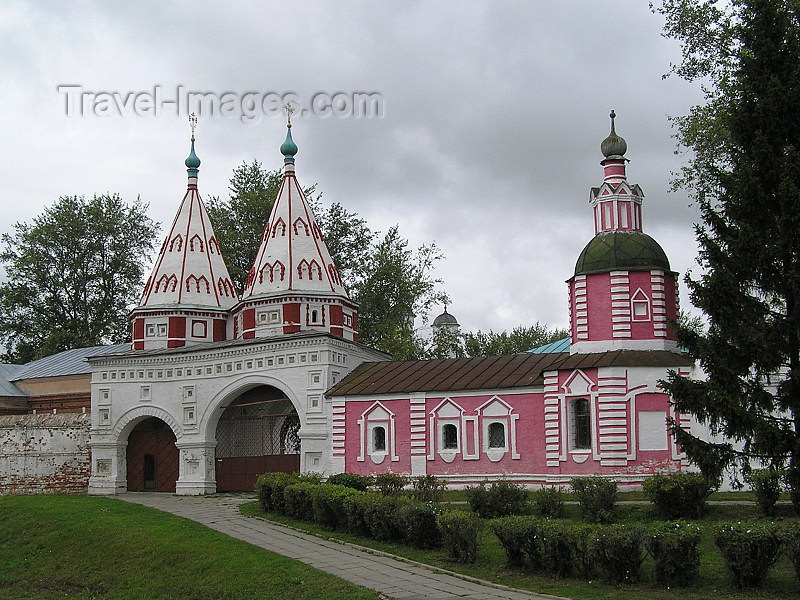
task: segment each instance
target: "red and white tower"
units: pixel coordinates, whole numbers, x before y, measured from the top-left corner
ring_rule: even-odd
[[[678,350],[675,336],[668,323],[678,317],[677,274],[671,270],[666,254],[657,242],[642,231],[642,203],[645,195],[637,184],[629,184],[626,176],[627,142],[615,132],[615,113],[611,111],[611,133],[602,143],[604,178],[602,186],[591,189],[589,202],[593,209],[595,236],[584,248],[577,261],[574,274],[567,282],[569,287],[572,353],[600,352],[617,349],[646,350]]]
[[[307,330],[326,332],[350,340],[357,341],[357,306],[349,297],[327,247],[320,229],[295,176],[295,155],[298,149],[291,136],[291,120],[288,121],[286,139],[279,149],[284,156],[284,173],[278,195],[263,233],[254,263],[248,275],[241,302],[233,311],[233,329],[235,338],[265,337]]]
[[[197,185],[200,162],[194,148],[196,119],[193,114],[189,119],[192,127],[191,151],[185,162],[188,175],[188,186],[173,223],[159,252],[152,274],[147,282],[139,305],[131,314],[133,349],[151,349],[182,346],[227,339],[227,314],[239,299],[223,258],[208,215],[199,194]]]

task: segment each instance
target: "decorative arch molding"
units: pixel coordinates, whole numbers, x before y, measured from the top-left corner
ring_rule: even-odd
[[[467,442],[467,421],[472,423],[471,429],[476,439],[472,443],[472,448],[477,448],[477,417],[465,417],[465,409],[448,396],[429,412],[429,432],[428,436],[429,448],[427,460],[434,460],[438,456],[446,462],[451,463],[460,453],[464,459],[478,458],[477,452],[470,456],[466,450],[469,446]],[[455,435],[447,432],[446,428],[455,428]]]
[[[395,414],[379,401],[376,401],[366,410],[362,414],[358,420],[360,443],[360,451],[357,460],[363,463],[368,455],[374,464],[381,464],[388,457],[392,463],[399,461],[399,457],[396,453],[396,443]],[[380,438],[377,434],[379,429],[383,429],[383,449],[373,447],[375,439]]]
[[[514,413],[514,408],[499,396],[495,395],[477,408],[476,412],[480,417],[482,441],[481,449],[493,463],[502,459],[509,452],[512,459],[517,460],[521,458],[517,450],[517,439],[516,426],[519,415]],[[492,439],[502,433],[502,445]],[[491,433],[493,429],[497,430],[496,434]]]
[[[117,441],[124,437],[125,441],[137,423],[145,418],[155,417],[166,423],[173,432],[179,441],[183,435],[183,428],[175,418],[166,410],[160,407],[154,406],[137,406],[124,413],[117,421],[111,433],[113,440]]]
[[[225,408],[242,393],[259,386],[269,386],[277,389],[284,394],[291,403],[301,421],[301,433],[305,419],[305,415],[300,402],[289,386],[285,382],[270,376],[251,374],[243,374],[238,378],[224,386],[221,390],[217,392],[203,410],[198,425],[198,429],[205,439],[215,439],[218,422]]]

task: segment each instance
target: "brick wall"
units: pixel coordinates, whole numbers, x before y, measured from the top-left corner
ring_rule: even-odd
[[[66,414],[46,414],[7,416],[0,416],[0,494],[63,493],[83,493],[87,490],[91,464],[89,444],[90,414],[78,413]]]

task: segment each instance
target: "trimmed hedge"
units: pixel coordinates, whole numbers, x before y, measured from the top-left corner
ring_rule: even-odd
[[[654,506],[655,512],[660,516],[666,519],[688,519],[699,518],[705,513],[706,500],[716,487],[710,483],[702,474],[681,472],[666,474],[656,474],[645,480],[642,485],[642,489]]]
[[[700,554],[697,547],[701,537],[700,529],[695,525],[684,522],[671,522],[655,525],[649,528],[645,537],[645,546],[650,553],[654,560],[654,571],[656,582],[665,587],[681,587],[693,584],[698,578],[700,562]]]
[[[539,489],[533,492],[533,502],[541,516],[548,518],[559,518],[563,516],[564,512],[564,494],[559,486],[552,486]]]
[[[298,481],[297,474],[290,474],[273,472],[264,474],[258,477],[255,486],[255,491],[258,497],[261,508],[266,512],[277,512],[281,513],[285,512],[284,489],[290,485]]]
[[[537,569],[541,566],[541,558],[540,541],[538,535],[541,524],[541,520],[535,517],[527,516],[512,515],[493,519],[488,525],[499,540],[506,554],[507,563],[511,566],[524,566],[526,555],[530,561],[532,568]]]
[[[786,556],[791,561],[794,566],[796,579],[800,582],[800,522],[795,522],[783,527],[780,532],[780,536],[783,552]]]
[[[397,512],[397,516],[405,541],[415,548],[426,549],[439,547],[441,543],[441,537],[436,518],[441,511],[431,503],[424,504],[416,503],[401,506]]]
[[[785,471],[773,469],[764,469],[762,470],[753,470],[745,476],[745,480],[749,483],[756,496],[756,500],[760,513],[764,516],[774,516],[776,513],[776,504],[782,490],[782,483],[785,476]]]
[[[777,558],[780,550],[780,542],[778,528],[773,524],[766,524],[753,522],[749,523],[738,522],[719,525],[713,532],[714,541],[721,553],[733,585],[738,588],[756,587],[760,585]]]
[[[375,492],[365,492],[343,498],[343,507],[346,517],[346,530],[350,533],[357,536],[366,537],[370,537],[370,529],[365,514],[367,506],[377,498],[381,497],[379,493]]]
[[[345,508],[345,499],[361,493],[357,490],[343,485],[326,484],[318,486],[311,496],[314,522],[330,528],[343,530],[347,528],[347,514]]]
[[[450,557],[461,563],[474,563],[477,557],[478,536],[483,527],[483,521],[474,513],[459,511],[447,511],[437,515],[437,523],[441,533],[442,545],[447,551]]]
[[[479,486],[465,487],[465,493],[472,511],[478,514],[482,518],[489,519],[514,514],[524,513],[528,503],[527,493],[523,486],[501,480],[494,483],[488,489],[483,482]]]
[[[571,479],[570,485],[578,500],[582,517],[589,523],[611,523],[615,517],[617,493],[617,485],[615,481],[604,477],[592,476]]]
[[[391,473],[385,473],[374,476],[374,484],[383,496],[395,496],[400,494],[405,486],[409,483],[409,479],[407,477]]]
[[[440,502],[447,485],[445,482],[440,480],[433,475],[418,476],[412,480],[412,496],[415,501],[420,502]]]
[[[588,540],[587,547],[588,563],[595,565],[598,572],[605,582],[614,584],[625,583],[635,583],[639,581],[641,576],[641,567],[645,554],[642,543],[644,536],[643,527],[628,525],[610,525],[594,529]]]
[[[373,482],[373,477],[369,476],[364,476],[356,474],[340,473],[331,476],[327,479],[326,483],[333,485],[339,485],[351,488],[360,491],[366,491]]]
[[[364,512],[363,517],[371,536],[377,540],[388,541],[400,541],[404,539],[404,532],[399,519],[399,510],[410,502],[406,497],[375,495],[370,497],[363,506]]]

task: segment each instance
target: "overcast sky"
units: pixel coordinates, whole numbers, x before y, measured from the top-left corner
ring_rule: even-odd
[[[502,330],[537,321],[566,328],[568,321],[567,288],[578,254],[593,235],[588,189],[602,182],[600,142],[609,134],[609,110],[617,110],[617,132],[628,141],[628,178],[645,190],[644,229],[664,247],[673,268],[682,274],[694,266],[697,249],[692,227],[699,215],[683,193],[668,193],[670,174],[681,166],[667,116],[685,114],[700,98],[700,90],[676,78],[661,78],[679,58],[679,45],[661,37],[663,18],[650,12],[647,0],[500,2],[237,2],[34,3],[0,0],[0,232],[9,232],[14,222],[29,220],[60,196],[117,192],[130,201],[140,196],[162,228],[170,223],[186,188],[185,158],[190,148],[186,109],[168,103],[191,92],[206,92],[216,97],[257,99],[260,112],[250,119],[229,102],[227,114],[201,114],[196,134],[202,196],[225,195],[233,167],[256,158],[268,169],[281,168],[285,118],[275,113],[273,98],[294,94],[299,111],[293,116],[297,175],[303,187],[316,183],[326,203],[337,201],[383,233],[396,222],[413,247],[434,240],[447,257],[435,268],[463,330]],[[351,116],[342,98],[358,92],[375,93],[382,116]],[[110,109],[106,94],[142,96],[139,105]],[[326,114],[327,99],[339,94],[339,114]],[[689,306],[682,284],[682,305]]]

